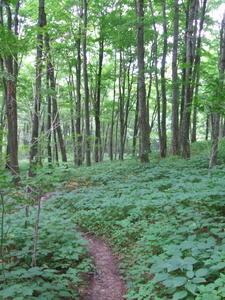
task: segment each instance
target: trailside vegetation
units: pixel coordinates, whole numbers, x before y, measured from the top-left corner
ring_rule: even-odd
[[[121,264],[121,273],[128,286],[127,299],[198,299],[225,299],[224,225],[224,179],[225,175],[224,146],[219,147],[218,165],[209,170],[208,163],[211,151],[210,142],[197,142],[192,145],[193,158],[183,160],[176,156],[160,160],[155,152],[150,155],[151,164],[141,164],[135,159],[127,158],[122,162],[105,162],[101,164],[94,163],[90,168],[69,166],[51,168],[51,177],[48,168],[42,167],[35,178],[28,178],[27,183],[30,187],[39,186],[39,193],[36,197],[33,193],[26,194],[22,189],[15,189],[13,184],[9,188],[9,177],[1,177],[1,264],[2,270],[0,298],[5,299],[78,299],[78,288],[84,278],[84,273],[94,269],[84,247],[85,243],[74,229],[81,226],[89,231],[105,238],[122,257]],[[41,207],[34,203],[39,195],[52,191],[52,198],[43,202]],[[36,248],[34,234],[38,234]],[[21,172],[21,179],[26,172],[24,168]],[[35,225],[39,218],[38,231]],[[35,254],[35,264],[32,263]],[[224,141],[218,141],[224,145]]]

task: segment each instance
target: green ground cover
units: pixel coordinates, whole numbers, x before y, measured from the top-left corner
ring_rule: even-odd
[[[82,279],[82,272],[87,272],[92,266],[85,252],[84,243],[73,228],[80,225],[90,232],[100,235],[110,241],[115,250],[120,252],[124,258],[121,263],[122,275],[127,282],[128,290],[127,299],[161,299],[212,300],[225,298],[225,185],[225,167],[224,162],[225,154],[222,147],[219,154],[218,165],[212,170],[208,170],[209,159],[206,144],[199,143],[194,145],[193,153],[197,154],[189,160],[181,160],[176,157],[160,160],[152,153],[150,164],[141,164],[133,159],[128,159],[123,162],[106,162],[89,167],[53,169],[49,179],[49,170],[43,170],[35,180],[39,180],[40,186],[55,190],[55,196],[43,205],[41,211],[36,268],[28,268],[32,256],[33,234],[33,225],[35,221],[37,208],[32,208],[28,218],[24,217],[24,208],[13,213],[5,212],[4,223],[4,252],[6,285],[10,288],[0,292],[3,299],[27,299],[20,295],[15,298],[10,293],[22,282],[30,300],[36,292],[36,299],[43,299],[43,293],[50,293],[45,284],[53,284],[56,293],[62,292],[61,299],[77,299],[77,292],[75,287],[65,290],[69,285]],[[30,287],[27,283],[29,277],[35,280],[29,280]],[[49,184],[45,185],[48,178]]]

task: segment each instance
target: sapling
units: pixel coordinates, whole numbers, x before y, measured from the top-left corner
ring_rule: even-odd
[[[4,283],[6,283],[5,271],[4,258],[3,240],[4,238],[4,213],[5,213],[4,198],[2,192],[0,195],[1,195],[2,214],[1,217],[1,257],[2,273]]]
[[[38,236],[38,232],[40,216],[41,205],[41,201],[39,199],[38,203],[38,207],[36,220],[34,226],[34,239],[33,250],[33,254],[32,258],[31,267],[36,267],[36,263],[37,249]]]

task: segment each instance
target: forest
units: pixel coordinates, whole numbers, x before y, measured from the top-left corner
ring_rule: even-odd
[[[81,299],[80,292],[87,282],[85,276],[96,269],[78,228],[100,237],[112,246],[113,251],[121,257],[120,268],[121,277],[126,284],[127,291],[123,299],[165,299],[208,300],[225,299],[224,197],[225,155],[225,5],[223,0],[99,0],[62,0],[0,0],[0,212],[1,216],[0,245],[0,299],[15,300],[48,299]],[[41,201],[45,195],[50,195],[46,202]]]

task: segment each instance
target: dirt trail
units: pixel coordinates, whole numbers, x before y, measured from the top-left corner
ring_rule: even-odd
[[[88,286],[86,290],[82,294],[80,297],[81,300],[119,300],[126,299],[122,296],[126,294],[126,289],[125,282],[120,278],[119,274],[118,261],[119,259],[115,256],[113,254],[109,246],[100,239],[88,234],[84,234],[83,237],[89,243],[88,248],[90,253],[93,258],[93,263],[97,268],[97,272],[91,276],[88,282],[87,281]]]
[[[83,291],[81,291],[79,299],[82,300],[123,300],[127,298],[123,297],[127,292],[125,283],[119,275],[119,269],[118,265],[119,259],[112,252],[109,245],[103,242],[102,239],[96,237],[96,236],[84,233],[84,231],[78,228],[77,231],[81,232],[84,240],[88,241],[89,244],[87,246],[91,256],[93,257],[93,262],[97,269],[96,273],[90,275],[86,282],[87,286]],[[39,200],[41,206],[43,201],[44,202],[52,198],[53,193],[46,193],[41,196]],[[34,204],[37,206],[38,202]]]

